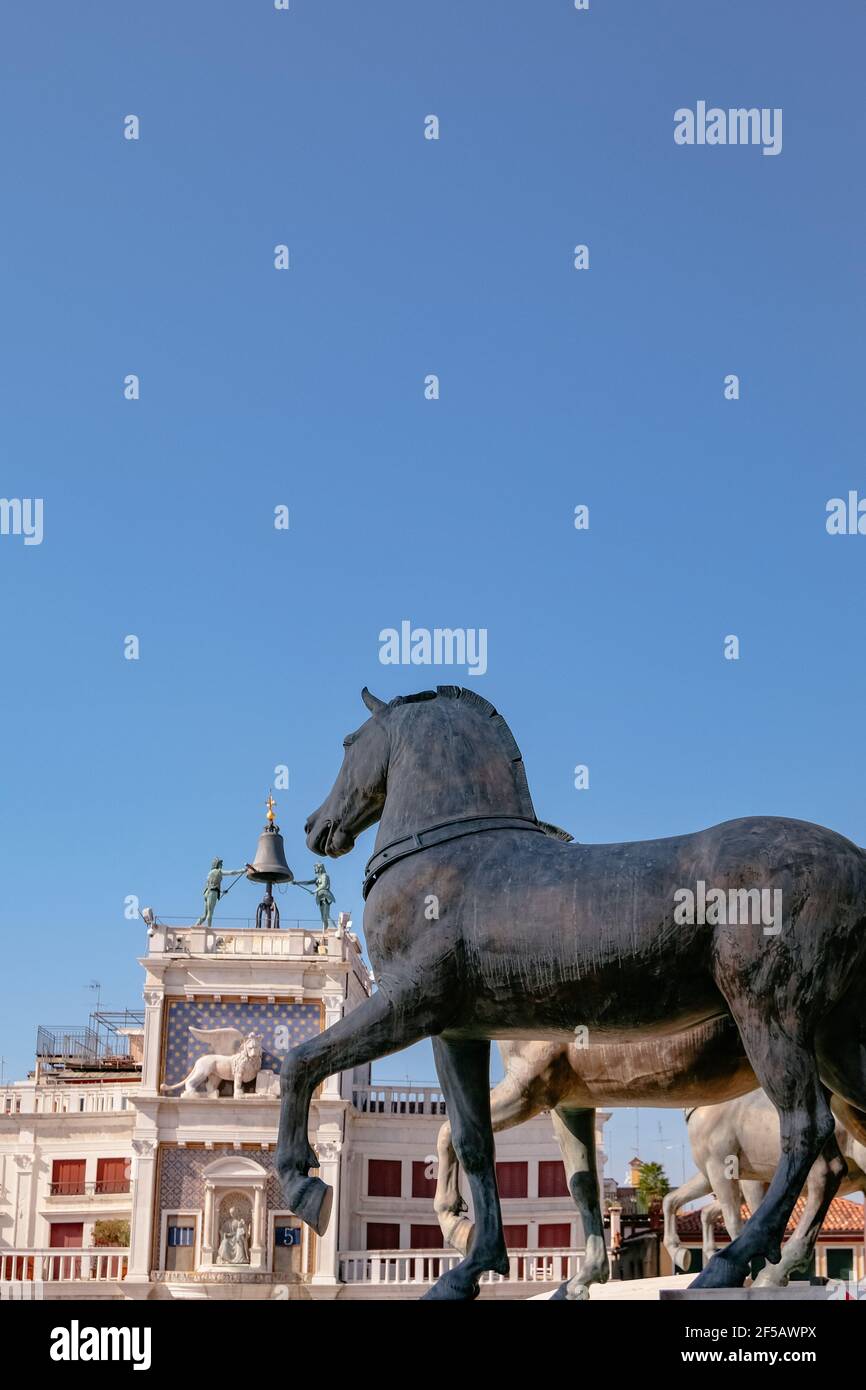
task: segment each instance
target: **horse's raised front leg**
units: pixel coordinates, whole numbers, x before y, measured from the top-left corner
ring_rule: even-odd
[[[680,1244],[676,1223],[676,1217],[679,1210],[690,1201],[709,1194],[711,1189],[705,1174],[697,1173],[680,1187],[667,1193],[663,1199],[662,1206],[664,1222],[664,1231],[663,1242],[670,1256],[674,1270],[678,1268],[688,1272],[691,1260],[691,1251]]]
[[[580,1301],[588,1299],[590,1284],[607,1282],[610,1273],[599,1194],[599,1180],[597,1171],[594,1109],[577,1109],[559,1105],[551,1113],[554,1129],[561,1150],[570,1192],[580,1215],[585,1239],[585,1256],[580,1270],[557,1289],[551,1298]]]
[[[288,1052],[281,1069],[281,1107],[276,1163],[288,1208],[321,1235],[328,1227],[333,1191],[318,1178],[309,1176],[309,1169],[318,1167],[319,1160],[308,1139],[309,1109],[313,1093],[322,1080],[334,1074],[370,1062],[414,1044],[442,1025],[431,1006],[419,1001],[417,994],[405,997],[392,989],[387,994],[380,989],[335,1025]]]
[[[432,1039],[438,1076],[445,1095],[456,1154],[469,1180],[475,1215],[475,1226],[466,1256],[458,1265],[444,1273],[424,1296],[425,1300],[469,1301],[480,1293],[479,1275],[488,1269],[505,1275],[510,1269],[503,1234],[494,1163],[495,1155],[490,1110],[489,1073],[490,1041],[456,1041],[439,1036]]]

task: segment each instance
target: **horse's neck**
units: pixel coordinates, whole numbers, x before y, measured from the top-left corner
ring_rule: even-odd
[[[532,816],[534,812],[523,773],[502,749],[492,732],[485,731],[485,736],[475,741],[462,737],[445,736],[439,739],[403,739],[389,767],[386,800],[376,841],[377,849],[403,836],[445,821],[478,815]]]

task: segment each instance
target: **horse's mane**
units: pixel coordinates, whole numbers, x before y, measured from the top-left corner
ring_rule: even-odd
[[[464,705],[473,709],[482,716],[489,718],[502,746],[504,752],[511,763],[517,789],[524,806],[524,813],[535,820],[535,811],[520,749],[505,719],[488,700],[476,692],[463,687],[440,685],[435,690],[426,690],[413,694],[397,696],[389,702],[389,708],[439,698],[458,700]]]

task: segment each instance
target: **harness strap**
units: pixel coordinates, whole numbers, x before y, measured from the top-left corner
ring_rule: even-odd
[[[511,829],[532,831],[544,834],[548,833],[537,820],[519,816],[494,815],[464,817],[436,824],[416,833],[406,835],[390,843],[374,854],[367,863],[362,888],[362,895],[365,900],[371,888],[387,867],[393,863],[431,847],[476,833],[498,829]]]

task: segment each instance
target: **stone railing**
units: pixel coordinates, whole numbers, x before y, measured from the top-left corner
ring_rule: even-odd
[[[63,1181],[50,1183],[48,1189],[48,1197],[53,1198],[71,1198],[78,1197],[85,1198],[109,1196],[129,1195],[131,1191],[131,1183],[128,1178],[116,1180],[98,1180],[90,1182]]]
[[[352,1098],[354,1108],[362,1113],[409,1116],[413,1115],[444,1116],[446,1112],[444,1096],[439,1086],[415,1085],[408,1083],[404,1085],[393,1084],[353,1087]]]
[[[87,1086],[32,1085],[0,1090],[0,1116],[23,1114],[68,1114],[118,1113],[131,1109],[131,1100],[138,1092],[138,1086],[95,1083]]]
[[[205,927],[185,926],[158,926],[150,940],[149,954],[205,954],[273,958],[299,958],[319,955],[342,956],[342,943],[333,932],[326,937],[312,929],[313,925],[297,922],[277,931],[225,927],[209,930]]]
[[[367,993],[371,992],[373,977],[363,960],[360,938],[347,927],[340,935],[334,928],[323,934],[320,920],[293,919],[283,923],[280,930],[256,929],[240,919],[246,925],[236,926],[229,920],[210,929],[193,925],[157,923],[148,939],[148,955],[153,956],[196,956],[207,955],[224,958],[271,959],[303,961],[305,970],[311,961],[340,961],[349,965]]]
[[[433,1250],[415,1251],[391,1251],[343,1252],[339,1257],[340,1279],[346,1283],[427,1285],[434,1282],[444,1273],[458,1264],[464,1256],[455,1251]],[[558,1284],[571,1278],[577,1271],[584,1256],[584,1251],[554,1250],[528,1250],[509,1253],[509,1274],[503,1275],[486,1272],[479,1278],[482,1284],[509,1282],[533,1284]]]
[[[123,1280],[127,1274],[129,1250],[125,1248],[85,1249],[32,1249],[8,1251],[0,1248],[0,1285],[31,1283],[40,1284],[106,1282]]]

